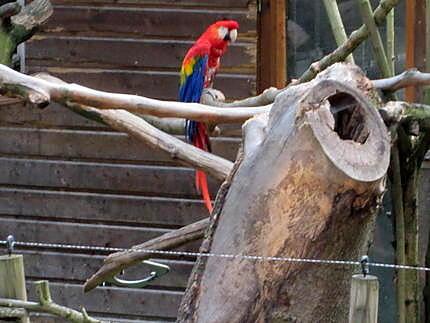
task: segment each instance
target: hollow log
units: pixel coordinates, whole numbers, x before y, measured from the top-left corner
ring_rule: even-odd
[[[312,82],[290,88],[278,96],[268,116],[251,119],[244,125],[244,151],[241,161],[236,162],[236,172],[229,189],[223,200],[218,199],[211,223],[200,251],[220,254],[253,255],[321,259],[338,259],[357,260],[359,256],[366,253],[378,207],[385,188],[385,177],[389,162],[390,147],[387,129],[377,111],[378,99],[369,80],[354,66],[337,64],[321,74]],[[346,322],[348,317],[349,284],[354,267],[301,263],[252,261],[236,258],[200,257],[195,266],[179,311],[178,322]]]

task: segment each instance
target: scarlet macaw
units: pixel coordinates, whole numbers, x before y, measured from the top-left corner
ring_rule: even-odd
[[[212,87],[214,77],[220,65],[220,58],[226,52],[228,45],[236,40],[239,25],[236,21],[230,20],[223,20],[210,25],[207,29],[198,39],[188,51],[183,61],[180,74],[179,100],[183,102],[199,102],[204,88]],[[185,127],[186,140],[195,146],[206,151],[211,151],[211,147],[205,123],[187,120]],[[197,190],[201,192],[206,206],[211,213],[212,211],[212,205],[208,189],[206,174],[203,171],[197,170],[195,183]]]

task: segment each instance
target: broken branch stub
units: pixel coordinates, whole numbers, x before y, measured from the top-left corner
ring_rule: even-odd
[[[207,233],[202,250],[220,254],[234,254],[323,259],[357,259],[366,249],[377,208],[384,190],[385,176],[389,162],[390,145],[387,130],[375,107],[370,104],[360,86],[370,82],[352,66],[337,65],[309,83],[293,87],[278,96],[268,118],[266,127],[261,127],[264,117],[258,120],[259,136],[253,136],[247,152],[247,133],[245,137],[245,156],[234,177],[219,212],[214,215],[215,223]],[[178,322],[314,322],[318,321],[331,322],[347,321],[349,281],[354,268],[300,263],[262,262],[239,259],[207,258],[200,257],[194,269],[180,309]],[[334,75],[345,75],[336,81],[330,78]],[[353,75],[354,81],[346,82]]]

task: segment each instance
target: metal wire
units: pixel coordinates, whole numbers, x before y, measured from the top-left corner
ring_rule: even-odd
[[[281,257],[250,255],[206,253],[179,251],[155,250],[151,249],[131,248],[132,249],[97,246],[79,245],[74,245],[53,243],[29,242],[15,241],[15,247],[17,248],[21,247],[55,249],[62,249],[80,251],[120,252],[121,251],[137,251],[150,254],[182,256],[201,257],[212,257],[228,259],[236,259],[256,261],[301,263],[322,264],[349,266],[361,266],[361,261],[341,260],[313,259],[305,258]],[[368,266],[373,267],[378,267],[394,269],[414,270],[423,271],[430,271],[429,267],[402,265],[368,262]],[[0,240],[0,245],[7,245],[7,240]]]

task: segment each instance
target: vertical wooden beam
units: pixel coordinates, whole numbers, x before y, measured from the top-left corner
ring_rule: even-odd
[[[0,298],[8,298],[27,301],[24,270],[23,257],[22,255],[5,255],[0,257]],[[20,317],[20,323],[30,323],[28,316]]]
[[[425,4],[426,0],[406,0],[406,68],[413,68],[415,67],[421,70],[425,70],[426,30],[426,6]],[[406,89],[406,100],[410,102],[419,102],[422,98],[422,90],[415,87],[410,87]]]
[[[286,82],[287,68],[286,61],[287,39],[286,30],[287,18],[287,8],[285,0],[258,0],[258,17],[257,21],[258,27],[258,44],[257,67],[257,91],[261,92],[270,86],[281,87],[285,86]]]
[[[377,323],[378,315],[379,284],[377,276],[368,275],[364,276],[361,274],[357,274],[352,277],[351,286],[350,300],[349,323]]]

